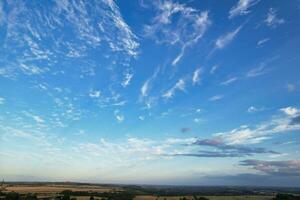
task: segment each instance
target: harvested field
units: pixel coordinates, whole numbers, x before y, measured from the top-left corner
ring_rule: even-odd
[[[10,185],[6,187],[6,191],[9,192],[13,191],[21,194],[30,193],[44,194],[59,193],[65,190],[77,191],[88,192],[105,192],[118,191],[122,191],[122,188],[114,187],[95,186],[89,185],[55,185],[50,184],[48,185]]]

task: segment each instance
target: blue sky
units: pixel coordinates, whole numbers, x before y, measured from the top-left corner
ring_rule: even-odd
[[[300,1],[242,0],[220,1],[174,1],[168,0],[154,1],[150,0],[120,1],[107,0],[89,1],[0,1],[0,176],[6,180],[45,181],[74,181],[118,183],[209,185],[269,185],[300,186],[300,118],[300,56]]]

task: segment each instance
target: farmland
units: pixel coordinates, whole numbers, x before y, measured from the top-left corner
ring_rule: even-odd
[[[190,186],[146,186],[124,185],[93,184],[73,183],[6,183],[1,185],[0,199],[9,200],[88,200],[132,200],[130,199],[139,200],[266,200],[277,199],[275,196],[279,193],[284,193],[298,196],[300,192],[298,188],[269,188],[247,187],[212,187]]]

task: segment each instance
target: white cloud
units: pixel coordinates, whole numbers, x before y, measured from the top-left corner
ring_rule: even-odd
[[[139,120],[144,121],[145,120],[145,116],[139,116],[139,118],[138,116]]]
[[[176,56],[178,57],[174,57],[176,58],[172,61],[172,64],[173,66],[177,64],[181,59],[183,56],[185,51],[186,45],[184,45],[181,50],[181,52]]]
[[[120,123],[124,121],[125,118],[122,114],[121,115],[119,110],[115,110],[114,113],[116,120]]]
[[[136,57],[138,53],[139,42],[138,44],[137,40],[137,36],[133,33],[131,29],[128,25],[124,20],[117,5],[116,5],[115,1],[108,0],[102,1],[107,4],[110,8],[110,10],[105,12],[104,11],[105,15],[106,18],[99,23],[99,27],[102,32],[107,32],[106,37],[105,37],[107,42],[108,42],[110,47],[115,51],[125,51],[128,55]],[[87,10],[86,13],[90,13]]]
[[[121,122],[125,120],[123,119],[125,119],[123,115],[116,115],[116,118],[118,122]]]
[[[199,39],[203,36],[206,30],[211,23],[208,16],[208,11],[199,12],[199,11],[195,9],[179,3],[175,3],[171,1],[167,0],[168,1],[160,1],[155,4],[156,14],[151,24],[144,27],[145,35],[154,39],[158,43],[166,43],[172,45],[179,44],[181,48],[179,53],[172,62],[172,65],[176,65],[180,61],[184,54],[187,48],[197,43]]]
[[[3,97],[0,97],[0,105],[3,104],[4,104],[5,100]]]
[[[165,142],[167,144],[191,144],[195,143],[198,139],[195,137],[191,137],[193,138],[167,138]]]
[[[294,107],[288,106],[290,107],[286,107],[281,109],[279,109],[287,115],[291,116],[295,116],[299,114],[300,114],[300,109]]]
[[[149,85],[150,79],[148,79],[148,81],[147,79],[143,85],[142,84],[141,91],[141,95],[144,97],[148,95]]]
[[[257,43],[258,48],[259,47],[262,46],[262,45],[270,40],[270,38],[266,38],[259,40]]]
[[[247,110],[248,113],[254,113],[259,112],[264,110],[264,107],[258,108],[254,106],[250,106]]]
[[[239,127],[226,132],[223,132],[214,134],[214,136],[224,141],[228,144],[232,144],[236,145],[243,144],[255,144],[271,138],[274,134],[281,133],[287,133],[285,132],[300,130],[300,125],[298,124],[291,124],[291,121],[290,116],[274,116],[269,120],[261,123],[257,125],[251,127],[246,125],[243,125]],[[288,112],[290,114],[294,114],[296,110],[286,109],[285,110],[284,112]]]
[[[133,74],[128,72],[126,72],[125,75],[123,82],[120,84],[124,87],[127,87],[130,83],[131,79],[133,78]]]
[[[287,87],[288,92],[292,92],[296,90],[296,85],[292,84],[288,83],[290,84],[287,84],[286,89]]]
[[[148,96],[149,90],[150,90],[152,81],[156,78],[160,70],[159,66],[154,72],[151,77],[146,80],[142,86],[140,90],[141,94],[141,96],[142,98]]]
[[[47,86],[43,84],[38,84],[38,87],[41,89],[46,91],[47,90]]]
[[[222,49],[228,45],[229,45],[239,32],[241,30],[242,26],[239,26],[239,27],[232,31],[226,34],[221,36],[217,39],[215,43],[215,47],[218,49]]]
[[[203,69],[199,68],[194,71],[192,80],[194,85],[200,83],[201,79],[200,81],[200,76],[202,72],[202,70]]]
[[[254,68],[247,72],[246,77],[252,78],[250,77],[256,77],[267,73],[267,71],[264,65],[260,65],[259,67]]]
[[[239,0],[237,4],[230,9],[229,14],[229,18],[232,18],[239,15],[245,15],[249,13],[249,8],[253,6],[260,1],[258,0]]]
[[[89,156],[93,158],[99,157],[103,159],[104,158],[109,158],[104,161],[109,162],[111,161],[115,164],[111,166],[121,165],[119,166],[127,165],[130,163],[138,163],[138,161],[150,160],[161,159],[163,158],[168,159],[165,155],[171,155],[177,153],[189,152],[190,145],[182,145],[185,144],[192,144],[197,141],[197,138],[168,138],[161,140],[153,140],[145,138],[140,138],[130,137],[126,140],[122,140],[117,142],[108,141],[103,138],[101,138],[99,142],[93,143],[82,143],[76,146],[76,152],[80,152],[80,155]]]
[[[37,115],[35,115],[26,111],[23,112],[25,116],[26,115],[28,117],[32,118],[35,122],[40,123],[44,123],[45,122],[42,117],[41,117]]]
[[[238,80],[238,78],[237,77],[233,77],[225,81],[221,82],[221,85],[228,85]]]
[[[48,69],[42,69],[36,66],[32,65],[28,65],[21,63],[19,66],[21,70],[21,72],[22,70],[24,74],[29,75],[37,75],[42,73],[46,71]]]
[[[221,99],[225,96],[221,95],[214,95],[216,96],[212,96],[212,97],[208,99],[211,101],[216,101]]]
[[[121,101],[119,102],[114,103],[111,105],[118,106],[124,106],[126,103],[126,101]]]
[[[11,137],[23,138],[30,139],[34,137],[32,133],[22,130],[14,128],[7,126],[0,125],[0,130],[4,131],[3,133],[5,134],[1,135],[4,140],[8,140]]]
[[[103,0],[96,3],[91,1],[86,1],[76,2],[76,0],[63,1],[55,0],[51,5],[42,5],[41,9],[32,8],[28,3],[20,2],[12,2],[6,5],[7,9],[2,10],[0,4],[0,24],[4,23],[7,28],[5,36],[5,51],[10,53],[14,60],[5,60],[5,66],[11,66],[0,70],[0,75],[12,78],[20,74],[33,75],[40,75],[45,72],[60,73],[52,67],[58,63],[65,61],[77,59],[84,56],[88,57],[92,55],[90,50],[95,51],[101,51],[103,55],[107,55],[113,51],[114,55],[117,52],[122,63],[129,62],[131,58],[138,56],[139,45],[138,38],[122,17],[120,10],[115,1],[107,0]],[[58,38],[55,36],[57,31],[63,34]],[[88,69],[89,75],[94,75],[92,70]],[[19,50],[15,51],[16,47]],[[45,6],[48,8],[44,10]]]
[[[199,123],[203,121],[201,118],[194,118],[194,122],[197,123]]]
[[[177,90],[184,91],[185,87],[185,81],[183,79],[179,79],[174,86],[167,91],[162,95],[164,98],[168,99],[172,98]]]
[[[268,26],[275,27],[281,24],[285,23],[285,20],[281,18],[278,18],[277,16],[277,12],[274,8],[270,8],[267,15],[266,19],[264,21]]]
[[[218,65],[215,65],[211,68],[210,73],[210,74],[214,74],[215,72],[219,67]]]
[[[89,96],[92,98],[99,98],[101,96],[101,92],[98,90],[92,90],[89,92]]]

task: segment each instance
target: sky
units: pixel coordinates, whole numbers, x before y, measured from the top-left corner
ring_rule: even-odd
[[[83,1],[77,0],[19,1],[1,0],[0,5],[0,178],[9,181],[71,181],[101,183],[197,185],[253,185],[276,186],[300,186],[300,1],[254,0],[230,0],[226,1],[210,0],[134,0],[130,1],[112,0],[97,0]]]

